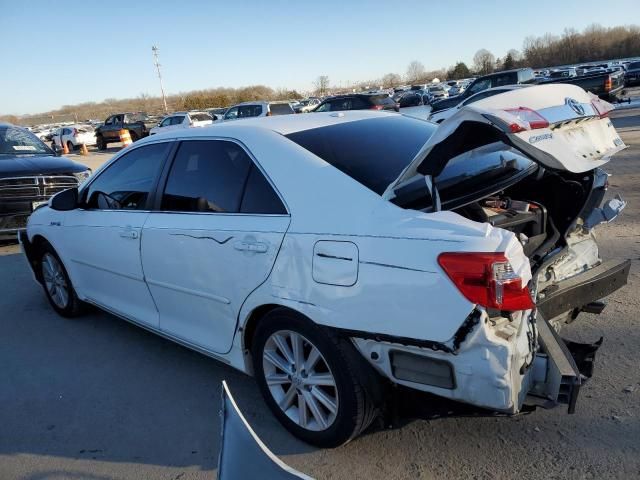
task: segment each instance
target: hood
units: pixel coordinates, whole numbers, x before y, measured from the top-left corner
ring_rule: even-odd
[[[75,173],[85,171],[88,167],[64,157],[59,157],[48,155],[36,156],[38,155],[6,156],[2,155],[0,158],[0,178],[23,176],[40,175],[70,173]]]
[[[528,157],[547,168],[580,173],[592,170],[608,162],[612,155],[626,148],[606,114],[613,109],[612,105],[574,85],[553,84],[537,86],[505,92],[464,107],[442,123],[399,176],[384,192],[383,197],[389,199],[394,198],[394,190],[421,175],[434,177],[441,173],[449,161],[461,154],[490,143],[502,142],[519,150]]]

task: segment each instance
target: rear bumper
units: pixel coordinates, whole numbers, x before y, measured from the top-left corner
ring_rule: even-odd
[[[574,310],[579,310],[590,303],[597,301],[611,294],[626,284],[631,264],[630,260],[620,262],[614,260],[603,263],[581,274],[558,283],[547,288],[540,294],[545,296],[537,301],[537,307],[546,319],[550,319],[567,312]]]

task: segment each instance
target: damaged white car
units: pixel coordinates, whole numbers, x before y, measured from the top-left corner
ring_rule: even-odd
[[[77,190],[64,191],[33,213],[20,241],[36,276],[55,310],[66,317],[79,314],[87,302],[254,375],[270,408],[286,428],[303,440],[319,446],[337,446],[360,434],[386,408],[388,385],[399,384],[494,411],[515,415],[528,405],[552,406],[564,403],[573,411],[581,381],[590,375],[597,345],[563,343],[556,330],[582,311],[601,312],[601,299],[626,283],[630,263],[601,261],[592,229],[614,218],[625,205],[620,197],[604,202],[608,176],[599,168],[625,146],[606,115],[611,106],[573,85],[548,85],[512,91],[464,108],[440,125],[386,112],[354,111],[254,119],[155,135],[123,150]]]

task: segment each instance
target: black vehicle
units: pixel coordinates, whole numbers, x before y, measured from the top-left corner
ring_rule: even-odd
[[[640,61],[635,61],[637,62],[632,62],[628,64],[626,72],[624,77],[626,85],[631,86],[631,85],[640,84]]]
[[[531,68],[520,68],[520,69],[498,72],[480,77],[473,81],[464,92],[459,95],[432,102],[432,112],[436,112],[442,110],[454,107],[467,98],[489,88],[493,88],[507,85],[536,83],[534,72]]]
[[[128,130],[132,141],[134,142],[139,139],[148,136],[150,129],[156,126],[157,122],[152,120],[145,113],[121,113],[112,115],[105,120],[104,124],[96,129],[96,142],[99,150],[105,150],[109,143],[121,142],[119,134],[121,130]]]
[[[605,100],[611,101],[616,99],[617,95],[624,89],[625,75],[624,70],[611,68],[603,72],[587,73],[583,75],[566,78],[555,78],[538,82],[541,84],[556,83],[571,84],[576,85],[591,93]]]
[[[425,105],[429,104],[428,98],[428,94],[423,93],[420,89],[419,91],[411,91],[400,97],[398,102],[400,108],[418,106]]]
[[[315,112],[322,112],[352,110],[363,110],[367,109],[378,110],[390,110],[399,111],[399,106],[388,94],[349,94],[347,95],[341,95],[332,97],[325,100],[312,111]]]
[[[63,190],[75,187],[90,175],[91,171],[88,167],[59,156],[27,129],[0,122],[0,240],[9,240],[16,239],[16,232],[25,228],[28,217],[37,206],[46,202],[55,194]]]

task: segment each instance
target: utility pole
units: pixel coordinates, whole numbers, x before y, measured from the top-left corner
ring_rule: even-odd
[[[158,59],[158,53],[159,49],[156,45],[152,45],[152,49],[154,60],[154,64],[157,70],[157,74],[159,79],[162,96],[164,109],[165,113],[168,113],[168,111],[165,94],[163,86],[161,73],[160,66],[161,66]]]

